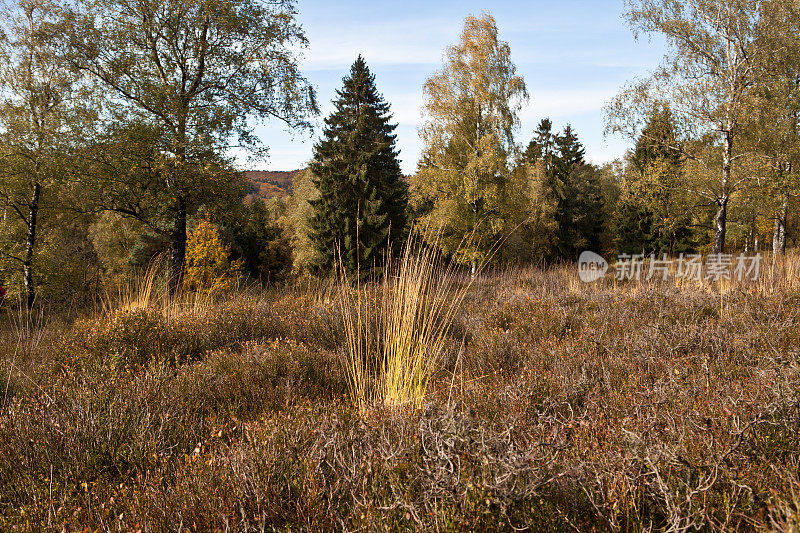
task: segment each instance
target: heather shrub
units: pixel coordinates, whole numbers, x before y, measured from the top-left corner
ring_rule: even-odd
[[[799,295],[754,287],[735,290],[716,285],[574,283],[575,273],[565,267],[493,273],[471,281],[457,278],[450,290],[466,289],[418,405],[354,404],[341,358],[347,349],[346,315],[358,309],[340,306],[335,283],[227,293],[201,302],[155,303],[81,319],[73,324],[49,319],[27,328],[0,327],[5,342],[0,357],[0,530],[21,530],[274,530],[535,530],[795,530],[798,526],[800,343]],[[360,310],[369,324],[380,324],[382,285],[368,285]]]

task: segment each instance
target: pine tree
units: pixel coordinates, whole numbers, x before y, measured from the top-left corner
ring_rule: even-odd
[[[601,239],[604,224],[603,215],[603,199],[599,176],[599,169],[586,163],[584,158],[585,150],[571,126],[567,125],[560,135],[555,136],[554,143],[555,154],[553,160],[551,171],[557,196],[556,216],[558,224],[559,251],[562,257],[576,259],[582,250],[600,251]]]
[[[377,91],[374,76],[369,70],[363,58],[359,55],[334,102],[335,110],[325,121],[324,137],[314,146],[314,156],[310,166],[321,197],[310,202],[314,210],[310,223],[312,241],[317,249],[316,269],[322,272],[330,270],[340,258],[345,268],[351,272],[358,270],[363,274],[380,269],[389,239],[393,241],[392,252],[397,252],[406,227],[407,184],[402,179],[396,147],[395,124],[391,124],[390,106]]]

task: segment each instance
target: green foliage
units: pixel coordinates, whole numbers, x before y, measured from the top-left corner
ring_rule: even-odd
[[[140,222],[131,218],[125,218],[112,211],[105,211],[97,216],[88,227],[88,237],[98,258],[102,281],[106,288],[113,288],[122,286],[128,279],[132,269],[136,266],[144,266],[157,254],[153,254],[139,264],[136,257],[145,230]]]
[[[664,106],[655,109],[646,126],[642,131],[630,156],[630,168],[623,177],[623,194],[618,207],[615,220],[616,231],[615,248],[619,253],[674,254],[688,252],[694,249],[694,236],[691,229],[692,225],[690,199],[683,187],[685,173],[681,143],[676,137],[674,121],[668,107]]]
[[[8,239],[0,249],[0,259],[7,270],[12,262],[21,275],[21,290],[29,308],[34,304],[41,279],[38,272],[37,257],[41,243],[42,224],[54,221],[50,214],[60,207],[65,196],[67,177],[76,166],[72,156],[82,140],[83,128],[90,128],[94,114],[86,109],[91,106],[89,95],[82,89],[80,75],[68,68],[63,56],[62,41],[63,36],[57,5],[46,0],[24,0],[3,9],[1,24],[6,33],[0,33],[0,141],[0,208],[3,212],[3,238]]]
[[[244,269],[254,278],[266,283],[285,280],[292,270],[292,247],[289,238],[284,234],[284,230],[276,222],[263,200],[256,199],[241,206],[234,220],[230,223],[229,230],[232,234],[232,249],[234,257],[242,260]]]
[[[134,143],[144,137],[145,151],[122,150],[131,160],[119,160],[115,135],[109,135],[94,151],[106,152],[105,158],[95,155],[91,159],[101,161],[93,173],[100,181],[100,190],[113,189],[115,201],[104,206],[155,226],[169,221],[170,257],[170,287],[174,293],[180,283],[185,263],[187,218],[203,203],[225,193],[239,178],[231,168],[228,151],[235,138],[239,146],[258,151],[258,140],[252,133],[252,119],[278,118],[293,128],[309,128],[308,116],[317,112],[314,91],[298,71],[296,51],[307,43],[302,30],[295,20],[296,12],[292,0],[265,2],[254,0],[184,2],[177,0],[155,3],[145,3],[128,0],[87,0],[71,5],[67,14],[70,64],[77,70],[88,74],[114,96],[109,99],[110,112],[106,117],[111,129],[119,129]],[[153,210],[158,215],[155,220],[149,215]]]
[[[350,273],[360,270],[366,276],[375,269],[380,272],[391,239],[391,253],[396,254],[405,237],[407,188],[401,174],[396,147],[395,125],[390,124],[391,117],[389,105],[377,91],[374,77],[360,55],[353,65],[334,101],[335,110],[325,121],[324,137],[314,146],[314,157],[310,166],[314,186],[319,190],[319,197],[309,201],[315,212],[310,220],[311,238],[316,250],[315,269],[320,272],[330,272],[339,260]]]
[[[776,67],[790,57],[789,63],[797,59],[796,3],[782,0],[726,0],[710,2],[705,0],[630,0],[626,17],[635,34],[659,35],[665,39],[669,49],[661,66],[648,77],[634,81],[608,105],[609,128],[635,138],[652,116],[654,109],[666,102],[675,122],[675,130],[683,143],[677,148],[688,157],[687,163],[698,168],[681,176],[684,190],[691,193],[695,205],[704,205],[714,210],[708,229],[713,232],[712,252],[721,253],[725,251],[729,204],[736,203],[738,193],[754,185],[756,172],[752,172],[752,153],[746,142],[746,131],[751,128],[760,86],[783,77]]]
[[[426,81],[424,88],[426,121],[421,131],[424,148],[418,171],[411,180],[414,205],[430,242],[434,242],[461,264],[470,265],[473,270],[491,258],[492,252],[502,239],[507,220],[515,216],[510,210],[509,200],[510,161],[516,149],[512,136],[519,124],[518,112],[528,96],[524,81],[511,60],[509,43],[499,40],[495,19],[487,14],[477,17],[466,17],[459,42],[446,50],[444,66]]]
[[[495,257],[496,261],[505,264],[528,264],[552,258],[557,244],[556,196],[553,191],[551,182],[543,162],[531,162],[525,154],[515,165],[510,175],[507,199],[505,237],[498,249]]]
[[[609,222],[600,169],[586,163],[584,159],[584,148],[569,124],[560,135],[553,133],[551,120],[545,118],[540,123],[523,156],[527,163],[538,166],[543,176],[545,188],[552,204],[554,240],[551,254],[574,260],[584,250],[604,251],[604,231]]]

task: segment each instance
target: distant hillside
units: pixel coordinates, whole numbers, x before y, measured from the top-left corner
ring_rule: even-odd
[[[244,172],[245,177],[250,181],[250,187],[246,199],[260,198],[266,200],[272,198],[285,198],[293,193],[293,183],[295,178],[303,169],[288,171],[268,171],[264,170],[248,171]],[[411,177],[403,175],[402,179],[408,183]]]
[[[266,171],[262,170],[254,171],[245,171],[245,176],[252,184],[248,197],[256,197],[264,199],[275,198],[283,198],[290,195],[293,190],[293,181],[296,175],[303,171],[298,169],[290,171]]]

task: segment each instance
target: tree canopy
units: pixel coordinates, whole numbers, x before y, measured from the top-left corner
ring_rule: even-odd
[[[471,266],[472,270],[485,261],[501,236],[508,197],[506,188],[511,174],[510,159],[515,154],[514,133],[519,125],[519,112],[528,95],[525,83],[512,61],[509,43],[500,40],[495,18],[486,14],[479,17],[466,17],[459,42],[447,48],[443,67],[426,81],[424,88],[426,121],[421,130],[423,152],[418,171],[413,179],[415,201],[423,210],[421,219],[431,238],[435,240],[458,261]]]

